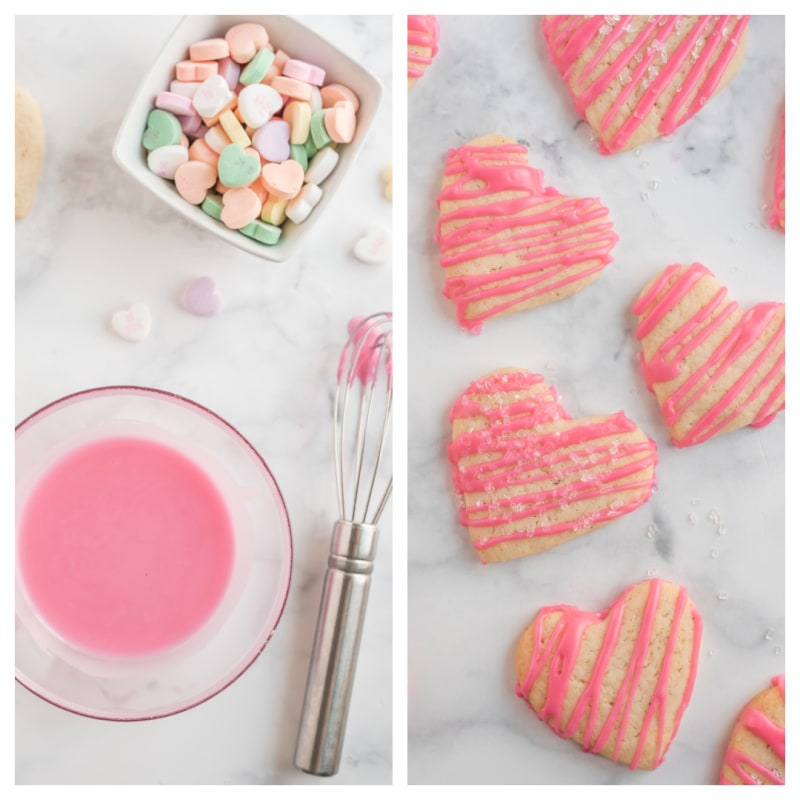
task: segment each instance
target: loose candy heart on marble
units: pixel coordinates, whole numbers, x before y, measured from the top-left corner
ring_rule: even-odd
[[[247,186],[257,179],[261,171],[261,161],[256,153],[237,144],[229,144],[221,151],[217,164],[217,168],[220,181],[229,188],[238,188]]]
[[[501,135],[486,135],[448,152],[441,191],[438,198],[440,263],[445,272],[444,295],[455,303],[458,322],[472,333],[478,333],[487,318],[532,308],[571,296],[596,279],[612,259],[611,252],[618,239],[606,209],[597,199],[563,196],[555,188],[544,186],[542,172],[528,165],[527,148]]]
[[[364,236],[357,241],[353,250],[355,257],[366,263],[375,264],[382,263],[386,261],[391,252],[391,238],[388,232],[383,228],[379,226],[371,226],[367,231]]]
[[[153,109],[148,115],[144,134],[142,140],[142,145],[146,150],[151,151],[167,145],[176,145],[180,143],[182,134],[181,124],[177,117],[169,112],[161,109]]]
[[[181,303],[184,309],[190,313],[199,316],[212,316],[218,314],[222,306],[221,298],[218,292],[216,283],[212,277],[204,276],[190,281],[185,287],[181,297]]]
[[[749,16],[680,16],[610,15],[582,16],[557,15],[544,17],[543,30],[550,58],[568,85],[576,108],[597,134],[600,151],[605,154],[631,149],[659,136],[668,135],[698,112],[737,72],[743,60]]]
[[[393,169],[392,164],[388,164],[380,173],[381,178],[384,183],[384,195],[387,200],[392,201],[393,193]]]
[[[767,302],[742,310],[708,269],[699,263],[688,265],[672,265],[646,286],[633,306],[633,311],[639,318],[637,335],[642,347],[640,362],[649,389],[655,394],[676,446],[690,446],[745,426],[761,427],[770,422],[785,405],[785,307],[783,303]]]
[[[129,308],[117,310],[111,318],[111,325],[114,332],[127,341],[136,342],[141,341],[149,335],[152,323],[151,311],[145,303],[134,303]]]
[[[555,733],[578,743],[587,752],[599,754],[635,769],[653,769],[662,763],[690,700],[696,676],[702,633],[702,620],[684,587],[654,578],[629,587],[607,609],[597,614],[565,604],[542,608],[520,638],[516,653],[517,693]]]
[[[456,495],[461,499],[460,522],[467,528],[475,550],[483,563],[503,561],[541,552],[583,535],[641,506],[649,499],[655,480],[656,446],[623,412],[573,419],[560,404],[555,388],[546,385],[542,376],[525,370],[504,368],[472,382],[451,409],[452,439],[447,448]]]

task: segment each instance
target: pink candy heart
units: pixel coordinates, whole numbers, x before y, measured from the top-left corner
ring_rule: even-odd
[[[257,218],[261,210],[261,203],[257,194],[247,187],[228,189],[222,196],[223,209],[221,213],[221,219],[226,226],[233,229],[242,228]]]
[[[227,31],[225,38],[229,46],[231,59],[240,64],[244,64],[250,61],[260,49],[268,46],[269,39],[267,31],[264,26],[257,23],[242,23],[234,26]]]
[[[352,141],[355,132],[356,124],[355,110],[353,104],[348,100],[336,102],[333,108],[327,109],[324,113],[324,122],[325,128],[328,134],[333,141],[339,143],[348,143]]]
[[[191,160],[181,165],[176,171],[174,178],[177,191],[185,200],[195,205],[202,203],[206,196],[207,190],[215,186],[217,179],[216,169],[208,163],[197,160]]]
[[[258,129],[252,137],[252,145],[264,159],[270,162],[281,162],[287,160],[290,155],[290,128],[288,123],[283,120],[271,120]]]
[[[182,305],[187,312],[200,316],[212,316],[220,312],[222,306],[221,299],[218,293],[216,284],[213,278],[205,276],[194,279],[186,285],[181,298]]]
[[[297,161],[290,159],[280,163],[268,163],[262,169],[262,182],[270,194],[282,199],[291,199],[298,194],[303,185],[305,175],[302,165]]]

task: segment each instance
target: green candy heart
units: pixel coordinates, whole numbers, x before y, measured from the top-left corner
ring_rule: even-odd
[[[268,48],[262,48],[244,68],[241,72],[239,79],[240,83],[245,86],[260,83],[266,75],[275,58],[275,53]]]
[[[316,149],[320,149],[332,141],[326,130],[324,122],[324,116],[326,109],[320,109],[312,113],[310,127],[310,137]],[[308,157],[312,157],[310,153]]]
[[[260,158],[255,153],[247,153],[239,144],[230,144],[225,147],[220,155],[218,162],[218,174],[221,181],[226,187],[237,188],[249,186],[259,175],[261,171],[261,165]]]
[[[281,228],[259,220],[254,220],[238,230],[249,237],[264,244],[271,245],[277,243],[281,235]]]
[[[219,195],[210,192],[203,201],[200,208],[207,214],[216,220],[221,221],[221,216],[223,208],[222,199]]]
[[[305,149],[304,145],[290,145],[290,158],[297,161],[301,164],[304,172],[308,169],[308,154]]]
[[[148,114],[146,128],[142,140],[142,145],[146,150],[151,151],[163,146],[179,144],[181,140],[182,132],[180,123],[176,116],[162,109],[154,109]]]

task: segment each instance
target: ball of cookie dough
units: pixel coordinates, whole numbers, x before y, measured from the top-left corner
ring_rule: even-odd
[[[22,219],[29,214],[34,201],[36,186],[44,155],[44,130],[41,113],[38,105],[28,91],[20,87],[16,87],[15,94],[15,219]]]

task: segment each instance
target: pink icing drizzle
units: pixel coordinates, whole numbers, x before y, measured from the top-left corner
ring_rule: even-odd
[[[726,338],[715,348],[703,365],[661,402],[661,411],[671,427],[691,405],[713,387],[715,381],[755,344],[777,314],[783,312],[783,303],[761,303],[745,311]],[[727,291],[721,287],[712,299],[663,342],[649,361],[640,353],[640,362],[648,387],[652,392],[655,383],[666,383],[680,376],[683,364],[730,316],[738,313],[739,305],[727,297]],[[784,355],[763,375],[749,396],[740,397],[742,391],[784,336],[784,321],[749,364],[736,364],[742,371],[739,377],[711,408],[698,418],[682,438],[672,440],[678,446],[694,445],[711,438],[744,413],[774,378],[784,370]],[[678,264],[669,266],[636,302],[632,309],[640,318],[636,336],[641,342],[662,320],[692,289],[705,276],[714,276],[707,268],[697,262],[687,267]],[[782,377],[777,386],[762,402],[750,426],[760,427],[769,423],[783,406],[784,381]]]
[[[419,78],[438,52],[439,28],[437,17],[433,15],[408,15],[408,47],[415,46],[430,49],[430,55],[408,52],[408,78]]]
[[[639,631],[625,674],[606,718],[598,730],[603,684],[607,666],[618,643],[627,598],[636,586],[632,586],[606,610],[600,613],[586,612],[567,605],[544,607],[537,615],[532,633],[533,649],[525,679],[516,685],[516,694],[528,702],[533,685],[545,667],[550,664],[545,701],[537,715],[563,738],[573,738],[588,710],[585,731],[581,745],[585,751],[595,753],[602,751],[618,723],[613,756],[617,760],[629,724],[632,706],[650,650],[651,640],[663,581],[655,579],[647,582],[649,589]],[[655,719],[657,726],[656,765],[662,762],[671,741],[664,741],[670,669],[682,616],[689,602],[687,589],[680,587],[672,619],[672,625],[656,683],[648,702],[636,750],[629,768],[637,769],[649,731]],[[583,636],[587,627],[607,620],[603,642],[590,678],[569,717],[565,718],[564,704],[578,657]],[[674,722],[673,739],[689,701],[695,680],[702,632],[702,619],[693,605],[691,611],[694,629],[690,673]],[[562,613],[547,642],[541,646],[545,616],[555,612]]]
[[[456,303],[458,322],[473,333],[480,332],[483,321],[536,297],[553,291],[599,272],[610,263],[612,249],[618,238],[607,218],[608,210],[596,199],[561,196],[554,188],[543,186],[543,173],[527,164],[527,149],[516,143],[489,146],[464,145],[447,153],[445,176],[456,177],[453,182],[442,188],[438,198],[439,208],[445,202],[463,203],[440,215],[438,237],[441,250],[440,264],[446,271],[465,262],[495,255],[502,255],[507,265],[503,269],[477,274],[445,277],[444,296]],[[488,299],[497,300],[481,313],[470,309],[471,304]],[[493,199],[496,193],[513,192],[514,196],[501,200]],[[443,225],[455,221],[461,223],[443,234]],[[577,234],[576,227],[587,223],[589,227]],[[583,265],[577,272],[571,272],[576,265]],[[477,199],[477,205],[463,204]]]
[[[770,216],[769,223],[772,227],[782,232],[785,232],[785,208],[781,208],[781,204],[785,202],[785,117],[780,140],[774,185],[774,198],[772,211]]]
[[[741,784],[750,785],[785,785],[785,777],[782,771],[777,774],[750,755],[736,748],[728,746],[720,776],[719,784],[728,785],[735,783],[724,775],[724,766],[729,767],[739,779]],[[769,719],[763,712],[748,705],[739,716],[738,723],[765,743],[785,763],[785,728]],[[780,675],[773,679],[772,684],[778,687],[785,703],[785,675]]]
[[[589,106],[616,81],[619,85],[617,96],[599,126],[601,153],[608,154],[622,150],[685,65],[691,63],[688,74],[662,114],[658,129],[659,134],[666,136],[695,114],[716,91],[749,20],[749,16],[701,16],[697,17],[651,16],[628,45],[622,43],[633,16],[622,16],[615,21],[602,16],[589,17],[556,15],[544,18],[543,29],[551,59],[568,84],[573,75],[575,64],[587,48],[599,37],[604,38],[578,78],[578,88],[570,88],[576,108],[584,118]],[[666,57],[666,43],[675,30],[691,25],[684,38],[670,56]],[[633,104],[632,112],[624,118],[611,136],[603,135],[611,131],[627,103]],[[606,56],[611,59],[610,65],[591,81],[591,75]],[[619,79],[624,69],[629,79],[624,83]],[[611,49],[618,44],[621,50],[614,56]]]
[[[545,386],[542,376],[527,371],[487,376],[472,383],[453,405],[450,420],[483,416],[489,423],[488,427],[460,434],[447,448],[456,492],[463,496],[469,493],[496,493],[490,505],[465,504],[460,513],[460,522],[472,529],[517,523],[511,532],[473,540],[474,549],[481,551],[503,542],[535,537],[550,536],[572,530],[589,529],[635,509],[650,497],[655,475],[634,479],[638,472],[656,465],[656,445],[651,441],[627,442],[614,438],[637,428],[621,411],[598,422],[586,422],[566,430],[547,431],[549,422],[571,419],[558,402],[553,388]],[[604,497],[603,506],[576,519],[534,526],[535,517],[574,502]],[[504,489],[547,479],[555,475],[562,480],[556,489],[499,497]],[[533,396],[502,403],[500,408],[488,408],[482,396],[497,397],[501,393],[525,393],[539,385],[542,390]],[[466,456],[490,453],[491,459],[469,467],[460,463]],[[634,457],[630,463],[616,467],[620,459]],[[623,501],[620,494],[632,491],[633,496]],[[583,445],[568,454],[565,448]]]

